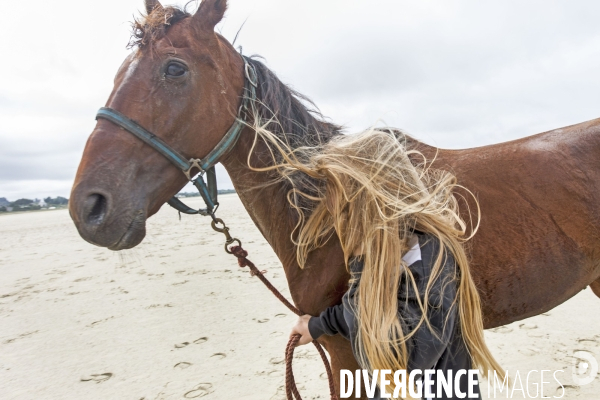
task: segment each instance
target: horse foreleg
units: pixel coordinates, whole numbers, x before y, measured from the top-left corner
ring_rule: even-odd
[[[600,297],[600,279],[598,279],[590,284],[590,287],[595,294],[599,297]]]

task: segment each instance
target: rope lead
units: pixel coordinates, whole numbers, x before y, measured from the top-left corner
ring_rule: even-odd
[[[248,267],[253,275],[257,276],[270,291],[291,311],[300,317],[303,313],[288,301],[269,281],[264,275],[264,271],[260,271],[251,261],[247,259],[248,253],[240,245],[236,246],[231,246],[227,252],[237,257],[239,267]],[[292,365],[294,350],[301,336],[297,334],[291,337],[287,344],[285,353],[286,375],[286,395],[288,400],[302,400],[296,385],[293,373]],[[313,339],[313,343],[318,351],[325,366],[328,378],[331,400],[338,400],[335,390],[333,378],[329,361],[326,356],[325,352],[320,343]]]

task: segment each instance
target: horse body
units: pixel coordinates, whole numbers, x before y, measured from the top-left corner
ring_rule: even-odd
[[[599,238],[600,215],[598,211],[600,174],[600,119],[570,127],[506,143],[465,150],[438,150],[413,139],[410,146],[417,148],[438,168],[450,168],[463,186],[471,190],[478,198],[482,217],[480,228],[470,243],[473,276],[481,292],[486,329],[548,311],[589,285],[600,295]],[[195,16],[184,16],[171,25],[162,13],[155,19],[170,27],[150,47],[132,54],[119,70],[107,105],[125,114],[156,134],[187,157],[204,157],[233,123],[244,84],[244,63],[233,47],[223,38],[214,33],[214,26],[223,16],[226,6],[225,0],[204,0]],[[82,237],[89,242],[116,250],[135,247],[145,236],[145,221],[186,184],[186,177],[159,154],[109,121],[100,119],[86,146],[71,193],[70,213]],[[286,200],[287,187],[284,182],[273,183],[268,174],[250,170],[247,157],[253,165],[265,164],[263,143],[250,155],[254,132],[247,126],[236,144],[222,160],[248,213],[280,259],[285,271],[294,303],[302,311],[313,315],[339,302],[347,287],[348,277],[338,239],[334,237],[322,248],[312,252],[304,269],[298,267],[290,236],[296,219]],[[339,379],[339,369],[358,369],[349,343],[341,337],[322,337],[321,341],[330,354],[335,379]],[[281,104],[299,104],[292,91],[282,94]],[[156,1],[146,1],[149,13],[160,13],[162,6]],[[467,199],[463,216],[468,219],[475,204]],[[186,72],[180,76],[176,73],[182,64]],[[234,232],[236,225],[227,220]],[[178,15],[171,9],[168,15]]]
[[[600,203],[600,161],[596,156],[600,150],[600,119],[592,121],[505,143],[463,150],[441,150],[413,140],[410,146],[419,149],[438,168],[447,168],[453,171],[461,185],[472,190],[479,202],[482,217],[480,227],[469,246],[473,276],[481,293],[486,330],[548,311],[576,294],[594,281],[600,282],[600,208],[593,206]],[[299,269],[295,259],[295,251],[289,238],[293,227],[293,218],[278,218],[289,213],[284,193],[278,185],[263,187],[267,182],[265,174],[249,171],[246,162],[253,133],[248,131],[223,163],[227,169],[245,207],[282,262],[294,302],[302,311],[315,315],[327,307],[340,302],[348,280],[341,250],[337,240],[312,254],[304,270]],[[355,369],[356,365],[346,341],[334,338],[324,338],[324,345],[333,356],[332,368]],[[464,217],[469,218],[468,208],[463,207]],[[471,211],[477,206],[469,200]]]
[[[460,184],[474,192],[481,207],[481,225],[470,246],[473,274],[481,293],[486,329],[542,313],[560,304],[600,277],[600,158],[600,119],[500,144],[463,150],[440,150],[434,166],[440,168],[448,168],[454,172]],[[434,157],[435,149],[421,145],[417,145],[430,158]]]

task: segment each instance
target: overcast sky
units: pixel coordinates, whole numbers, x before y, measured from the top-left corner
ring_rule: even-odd
[[[427,143],[446,148],[472,147],[505,141],[600,117],[600,1],[579,1],[385,0],[231,0],[225,21],[217,28],[231,41],[242,22],[248,18],[238,40],[246,54],[260,53],[282,80],[313,99],[325,115],[346,126],[349,132],[360,130],[381,120],[386,124],[404,129]],[[13,200],[22,197],[68,196],[86,139],[95,125],[94,114],[107,101],[115,72],[127,54],[131,17],[143,8],[143,0],[108,0],[95,2],[31,0],[3,2],[3,18],[0,31],[0,196]],[[222,170],[219,179],[221,188],[231,188],[231,184]]]

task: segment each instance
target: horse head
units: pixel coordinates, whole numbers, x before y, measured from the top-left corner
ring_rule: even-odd
[[[163,7],[158,1],[146,0],[147,16],[135,23],[133,37],[133,50],[118,70],[106,108],[125,116],[156,136],[186,159],[204,158],[218,144],[235,120],[244,88],[244,60],[227,41],[214,31],[215,26],[223,17],[228,3],[224,0],[204,0],[194,15],[173,7]],[[109,119],[99,118],[88,140],[76,175],[69,204],[71,216],[81,236],[90,243],[116,250],[132,248],[144,239],[146,219],[157,212],[163,204],[186,185],[188,178],[174,164],[154,149]]]

